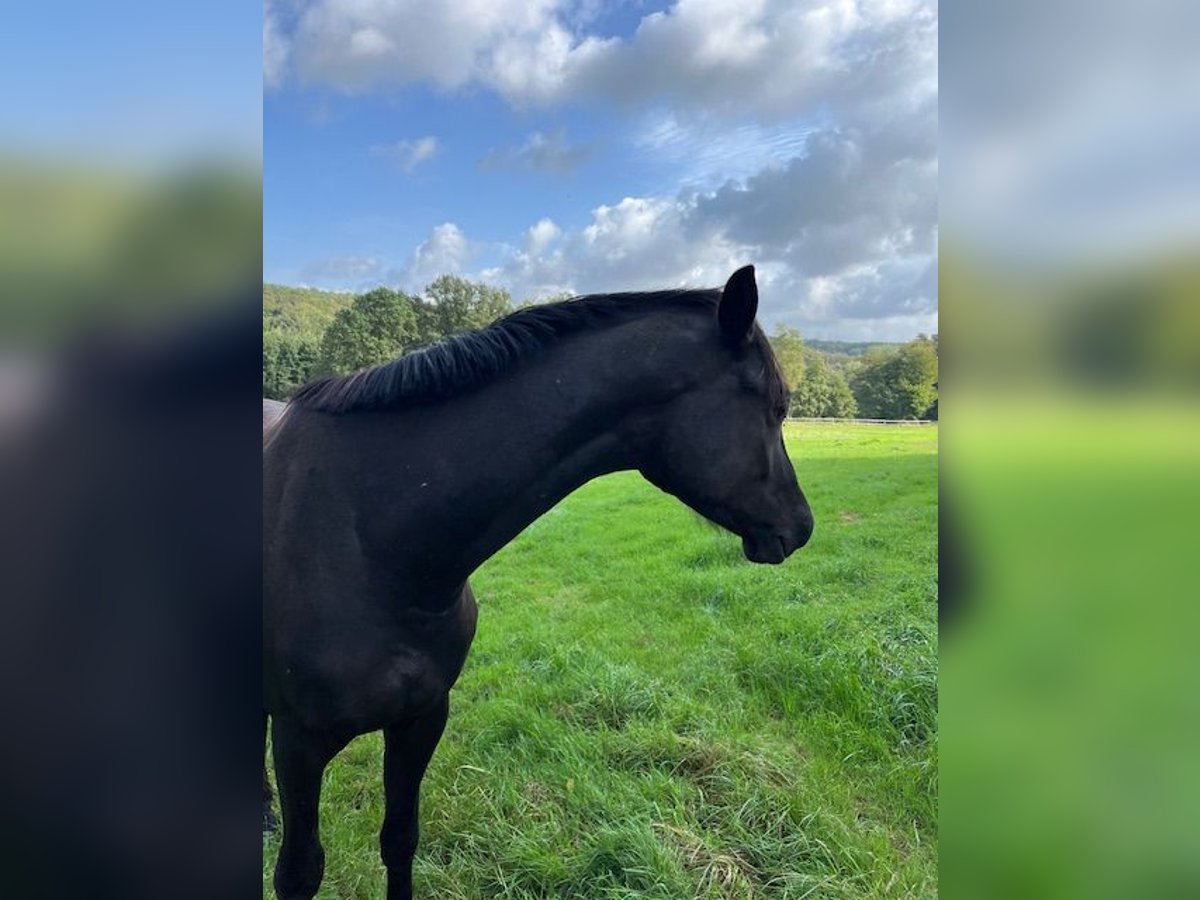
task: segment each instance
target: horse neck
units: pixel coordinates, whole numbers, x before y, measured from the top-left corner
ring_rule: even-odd
[[[535,520],[582,484],[605,473],[638,468],[638,451],[630,433],[645,434],[651,412],[687,386],[695,351],[676,315],[666,322],[650,315],[633,322],[569,336],[491,385],[439,407],[431,424],[450,437],[443,445],[445,469],[452,473],[453,487],[441,497],[451,507],[438,528],[424,528],[424,537],[430,547],[458,547],[444,573],[445,581],[456,585]]]

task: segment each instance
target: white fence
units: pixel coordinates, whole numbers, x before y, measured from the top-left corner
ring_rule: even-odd
[[[846,418],[802,417],[793,417],[789,416],[786,420],[787,422],[838,423],[891,425],[918,426],[929,426],[938,425],[937,421],[929,420],[900,420],[880,419]]]

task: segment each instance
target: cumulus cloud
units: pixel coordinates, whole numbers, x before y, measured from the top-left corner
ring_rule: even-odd
[[[429,3],[424,0],[360,0],[350,4],[335,0],[318,0],[307,5],[298,17],[291,37],[296,76],[303,81],[321,83],[351,91],[362,90],[379,85],[426,81],[443,88],[457,88],[479,79],[500,48],[534,41],[555,23],[553,0],[458,0],[454,3]]]
[[[436,136],[426,136],[418,139],[404,139],[388,144],[375,145],[370,148],[371,155],[388,158],[398,168],[406,173],[410,173],[420,164],[433,158],[440,151],[440,145]]]
[[[739,117],[750,111],[767,118],[809,115],[832,103],[842,107],[866,106],[907,93],[936,92],[936,68],[929,78],[928,61],[936,56],[936,7],[921,0],[881,0],[877,2],[845,2],[838,0],[752,0],[740,3],[716,3],[705,0],[681,0],[668,10],[646,16],[630,40],[580,44],[562,63],[561,94],[604,97],[624,105],[669,102],[673,108]]]
[[[718,286],[738,264],[757,263],[762,287],[761,317],[766,324],[787,323],[817,335],[863,334],[877,327],[879,337],[904,338],[903,329],[936,330],[937,292],[937,198],[936,111],[931,107],[916,115],[895,120],[873,130],[830,126],[808,132],[801,150],[784,165],[768,166],[743,179],[730,179],[714,189],[686,189],[673,196],[630,197],[595,208],[587,225],[565,233],[551,222],[538,222],[487,276],[505,284],[517,296],[543,296],[565,290],[588,292],[690,285]]]
[[[814,135],[809,150],[785,167],[768,169],[740,182],[731,181],[712,192],[685,192],[673,197],[631,197],[595,208],[587,225],[566,232],[549,220],[540,221],[526,231],[519,246],[501,248],[502,262],[476,274],[505,286],[518,298],[538,298],[566,291],[580,293],[685,286],[718,286],[738,266],[753,261],[758,267],[761,294],[760,319],[770,327],[786,322],[813,336],[860,336],[876,339],[904,339],[919,331],[937,331],[937,288],[936,164],[930,146],[895,134],[867,135],[830,130]]]
[[[562,231],[551,219],[543,218],[527,230],[524,236],[524,248],[527,253],[534,254],[540,254],[546,252],[561,237]]]
[[[496,247],[503,261],[477,274],[506,287],[519,299],[536,299],[565,292],[586,293],[653,289],[676,286],[708,287],[722,283],[736,266],[752,260],[716,233],[703,246],[697,246],[685,231],[688,206],[669,198],[627,197],[615,204],[596,207],[586,227],[564,231],[548,220],[541,220],[525,232],[520,247]]]
[[[492,149],[480,162],[481,167],[488,170],[498,170],[526,168],[534,171],[558,175],[566,175],[580,166],[592,155],[594,148],[589,145],[572,145],[567,138],[565,128],[559,127],[547,133],[539,131],[532,132],[520,146],[503,146]]]
[[[461,274],[477,250],[455,223],[446,222],[435,227],[427,239],[418,246],[403,266],[388,273],[389,280],[400,284],[408,290],[419,290],[442,274]]]
[[[798,271],[810,275],[836,274],[855,264],[912,256],[927,257],[936,251],[934,238],[937,226],[937,167],[933,135],[922,131],[912,139],[893,130],[871,133],[831,129],[810,135],[805,154],[795,158],[785,167],[767,169],[742,183],[732,182],[697,200],[694,220],[705,227],[719,223],[735,238],[792,264]]]
[[[647,14],[633,33],[622,38],[591,32],[598,21],[592,5],[568,0],[465,0],[457,4],[429,4],[412,0],[317,0],[301,9],[289,34],[288,77],[352,91],[421,81],[448,90],[480,87],[496,92],[514,107],[603,104],[628,114],[635,151],[677,174],[675,184],[625,197],[619,186],[582,227],[564,229],[549,219],[538,220],[507,244],[475,244],[454,223],[441,224],[392,275],[412,288],[445,271],[486,278],[509,288],[518,299],[561,293],[720,285],[739,264],[758,265],[764,322],[795,324],[814,336],[900,338],[937,328],[937,8],[935,0],[679,0],[664,11]],[[562,128],[535,132],[520,144],[495,148],[479,163],[484,167],[570,174],[594,148],[572,144]],[[475,272],[468,268],[484,256],[492,264]]]
[[[769,217],[774,203],[787,210],[789,198],[802,197],[815,172],[827,172],[832,163],[816,153],[813,171],[795,166],[710,193],[681,194],[673,197],[631,197],[596,207],[584,226],[567,230],[545,217],[526,228],[515,245],[475,243],[454,223],[439,224],[403,265],[390,271],[389,280],[415,291],[442,273],[460,274],[503,286],[518,300],[539,299],[560,294],[654,289],[679,286],[710,287],[722,285],[732,271],[747,263],[756,263],[760,288],[760,319],[767,328],[786,323],[811,336],[894,341],[937,330],[937,265],[936,226],[920,217],[928,212],[920,203],[911,224],[902,224],[910,197],[903,195],[897,207],[892,194],[881,193],[878,208],[870,203],[875,184],[865,183],[858,198],[845,197],[831,187],[832,199],[814,196],[810,211],[794,212],[793,241],[780,240],[773,229],[759,228],[753,206],[763,207]],[[832,147],[842,149],[840,172],[852,182],[864,154],[851,141],[830,139]],[[487,267],[472,270],[474,261],[485,255],[499,261]],[[845,239],[848,248],[833,254],[839,239]],[[928,225],[930,232],[917,239],[916,232]]]
[[[680,0],[667,11],[648,14],[629,39],[583,33],[590,19],[565,0],[461,0],[453,4],[432,4],[417,0],[360,0],[354,4],[320,0],[304,7],[290,35],[293,68],[297,78],[357,92],[381,85],[426,82],[449,90],[475,83],[496,91],[518,106],[601,98],[624,106],[667,101],[675,108],[740,116],[749,111],[773,118],[810,113],[828,103],[868,107],[886,98],[901,103],[936,91],[937,13],[933,0],[744,0],[738,3]]]

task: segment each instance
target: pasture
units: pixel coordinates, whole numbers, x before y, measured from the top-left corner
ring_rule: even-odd
[[[630,472],[589,483],[533,525],[481,569],[472,580],[480,605],[479,629],[466,669],[451,697],[451,719],[424,782],[415,886],[422,898],[790,898],[929,897],[937,894],[937,428],[806,422],[787,425],[787,445],[817,520],[813,541],[781,567],[755,566],[743,560],[739,539],[713,528]],[[380,734],[358,738],[328,768],[322,800],[322,834],[328,860],[321,898],[379,898],[385,890],[376,837],[383,812]],[[278,838],[264,841],[264,896],[271,896],[270,879]]]

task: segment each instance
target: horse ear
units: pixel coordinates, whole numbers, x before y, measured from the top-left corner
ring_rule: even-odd
[[[719,328],[723,338],[729,343],[735,345],[745,341],[750,337],[758,306],[758,293],[755,278],[754,265],[748,265],[734,272],[724,287],[717,311]]]

